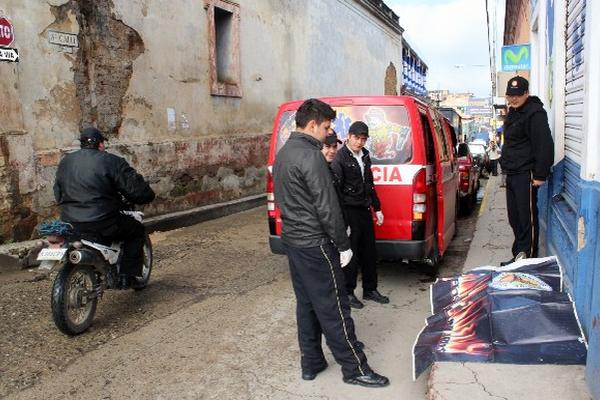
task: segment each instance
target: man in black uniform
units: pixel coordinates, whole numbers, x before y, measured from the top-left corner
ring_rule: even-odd
[[[320,151],[336,113],[330,106],[316,99],[309,99],[300,106],[295,117],[297,129],[277,154],[273,170],[275,200],[281,211],[282,225],[281,237],[286,249],[297,303],[296,311],[299,343],[301,354],[302,380],[311,380],[327,367],[321,344],[321,333],[324,335],[336,361],[342,366],[343,380],[347,383],[373,387],[384,387],[390,382],[387,378],[377,374],[370,369],[365,355],[357,342],[348,302],[343,285],[343,276],[341,268],[347,265],[352,257],[349,240],[346,234],[341,211],[328,167]]]
[[[338,152],[332,164],[332,169],[341,189],[343,203],[350,228],[350,234],[351,246],[356,258],[344,271],[350,305],[355,308],[361,308],[365,305],[354,296],[356,285],[359,265],[362,273],[363,299],[375,301],[382,304],[389,303],[389,298],[379,293],[377,289],[376,254],[375,236],[371,208],[375,211],[378,225],[382,225],[384,219],[379,200],[374,186],[369,153],[364,147],[368,138],[369,131],[367,125],[361,121],[356,121],[350,126],[347,143]]]
[[[517,76],[510,79],[507,86],[506,95],[509,111],[504,126],[504,143],[500,160],[503,172],[506,171],[506,194],[508,217],[515,237],[512,248],[513,259],[501,264],[505,265],[516,260],[533,257],[537,257],[538,247],[538,219],[537,196],[538,188],[547,180],[554,158],[554,145],[548,122],[547,115],[542,103],[538,97],[529,95],[528,88],[528,82],[525,78]]]
[[[146,181],[122,158],[105,151],[105,138],[97,128],[85,128],[80,135],[81,149],[65,156],[59,163],[54,186],[55,198],[61,209],[61,219],[71,224],[80,234],[95,234],[109,239],[123,241],[123,252],[120,265],[120,286],[126,288],[135,284],[135,277],[142,275],[143,247],[145,239],[145,230],[143,225],[132,217],[120,213],[124,208],[123,198],[131,204],[148,204],[154,199],[155,194]]]

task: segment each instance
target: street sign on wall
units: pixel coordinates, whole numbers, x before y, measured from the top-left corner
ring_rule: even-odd
[[[11,45],[14,40],[14,30],[12,24],[8,18],[4,17],[0,17],[0,46],[7,47]]]
[[[0,61],[16,62],[20,61],[19,60],[18,50],[13,48],[1,48],[0,46]]]
[[[522,44],[518,45],[502,46],[502,71],[525,71],[531,69],[531,59],[530,44]]]

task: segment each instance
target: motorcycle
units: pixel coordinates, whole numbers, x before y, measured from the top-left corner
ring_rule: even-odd
[[[54,279],[51,297],[52,317],[58,329],[65,334],[73,336],[83,333],[91,326],[96,310],[98,301],[107,289],[121,289],[119,281],[119,265],[123,242],[108,243],[103,238],[80,235],[73,231],[70,224],[60,221],[54,221],[40,225],[39,233],[46,238],[39,244],[37,259],[40,263],[39,269],[48,272],[58,272]],[[142,275],[136,278],[132,285],[133,290],[141,290],[145,288],[151,276],[153,259],[150,237],[146,234],[143,250],[143,264]],[[143,213],[139,211],[121,211],[142,223]]]

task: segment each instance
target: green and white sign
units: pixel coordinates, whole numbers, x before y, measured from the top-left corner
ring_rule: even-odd
[[[502,56],[502,71],[523,71],[531,69],[531,57],[530,44],[523,44],[519,45],[515,45],[503,46],[501,54]]]

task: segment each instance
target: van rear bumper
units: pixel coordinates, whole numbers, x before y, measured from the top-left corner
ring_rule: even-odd
[[[405,259],[410,260],[424,260],[430,253],[432,248],[434,235],[425,240],[376,240],[377,254],[378,258],[393,260]],[[269,243],[272,253],[277,254],[285,254],[284,247],[280,237],[275,235],[269,235]]]
[[[388,260],[397,260],[401,259],[412,260],[422,260],[428,257],[431,251],[433,243],[433,235],[431,237],[425,240],[376,240],[377,252],[377,257]]]

